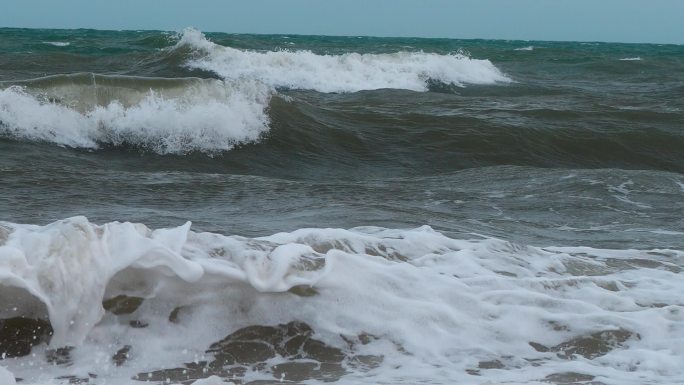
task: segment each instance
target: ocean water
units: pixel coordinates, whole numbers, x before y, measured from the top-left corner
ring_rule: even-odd
[[[684,384],[684,46],[667,45],[311,36],[206,34],[191,28],[180,32],[0,29],[0,384],[322,384]]]

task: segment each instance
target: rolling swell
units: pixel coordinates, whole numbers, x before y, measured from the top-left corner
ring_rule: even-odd
[[[276,90],[307,89],[323,92],[353,92],[368,89],[394,88],[427,91],[429,83],[437,81],[457,86],[467,83],[484,84],[510,81],[487,60],[475,60],[462,55],[443,55],[418,52],[400,52],[393,54],[368,54],[320,55],[307,51],[279,51],[259,52],[235,49],[210,42],[198,31],[186,30],[174,46],[166,47],[134,63],[133,68],[145,73],[157,67],[185,67],[189,71],[212,72],[225,80],[178,77],[169,78],[138,76],[104,75],[93,73],[77,73],[69,75],[55,75],[37,79],[0,83],[2,104],[0,115],[0,134],[7,138],[51,143],[70,147],[96,149],[105,146],[137,147],[163,154],[182,154],[197,151],[211,155],[230,150],[237,144],[255,142],[268,130],[267,104]],[[148,44],[148,39],[142,39],[142,45]]]
[[[159,33],[123,34],[120,41],[108,42],[115,48],[129,47],[107,64],[108,71],[127,75],[106,75],[95,72],[73,72],[73,68],[97,68],[105,63],[102,55],[90,53],[82,67],[74,66],[87,51],[73,35],[57,33],[40,39],[69,45],[42,44],[43,56],[63,55],[56,71],[68,60],[72,74],[0,82],[0,136],[2,140],[46,143],[81,149],[107,149],[107,157],[138,150],[142,157],[181,155],[164,160],[172,170],[187,162],[216,171],[299,176],[338,175],[431,175],[467,168],[496,165],[517,165],[543,167],[653,169],[680,171],[684,169],[681,107],[682,85],[673,74],[662,85],[646,81],[639,69],[645,65],[658,68],[673,60],[657,61],[647,52],[627,53],[625,46],[610,55],[582,48],[569,63],[549,64],[561,51],[543,46],[531,52],[498,53],[497,64],[445,49],[423,52],[392,41],[362,53],[337,49],[281,49],[268,46],[288,41],[275,37],[245,40],[262,42],[258,49],[249,49],[236,37],[210,40],[198,31],[190,29],[177,36]],[[615,72],[622,82],[609,82],[605,71],[591,65],[626,69]],[[644,56],[644,63],[620,62],[619,57]],[[590,81],[576,76],[579,71],[602,81]]]
[[[271,96],[270,90],[250,88],[217,80],[109,77],[89,73],[39,79],[26,83],[24,89],[10,88],[0,91],[0,131],[5,139],[44,142],[85,149],[108,148],[111,155],[132,149],[162,154],[205,153],[190,159],[166,159],[170,165],[190,162],[218,172],[238,172],[297,177],[379,175],[433,175],[467,168],[498,165],[514,165],[544,167],[654,169],[681,172],[684,168],[684,135],[671,127],[682,123],[682,117],[673,112],[620,110],[608,107],[601,111],[584,111],[543,106],[518,110],[509,105],[494,108],[481,98],[447,94],[421,93],[398,90],[380,90],[346,94],[323,94],[312,91],[289,91]],[[21,116],[23,110],[37,110],[42,114]]]
[[[287,102],[277,98],[271,101],[270,115],[272,127],[265,140],[257,146],[239,149],[226,156],[238,159],[242,154],[257,151],[263,156],[270,153],[285,160],[295,154],[300,163],[326,167],[337,173],[346,168],[350,175],[363,170],[370,175],[391,172],[398,174],[437,174],[465,168],[498,165],[519,165],[543,167],[656,169],[681,172],[684,168],[684,156],[680,150],[684,145],[684,137],[681,132],[666,128],[680,117],[672,114],[652,112],[646,115],[628,111],[614,114],[612,125],[591,124],[597,117],[576,112],[540,108],[526,111],[496,110],[440,116],[418,111],[410,111],[410,105],[400,106],[404,113],[391,113],[377,105],[374,112],[368,104],[364,109],[344,110],[344,106],[353,95],[334,105],[323,108],[299,101]],[[620,122],[639,120],[662,122],[659,127],[645,129],[621,127]],[[395,91],[391,98],[396,103],[398,98]],[[414,96],[406,93],[405,98],[409,99]]]
[[[24,88],[28,93],[53,102],[75,108],[81,112],[85,112],[98,106],[104,106],[116,102],[128,107],[138,103],[150,92],[156,93],[168,99],[176,98],[193,92],[218,97],[229,87],[221,82],[210,79],[194,78],[190,77],[174,78],[134,76],[104,75],[93,73],[72,73],[74,74],[55,75],[34,79],[10,82],[0,82],[0,87],[18,86]]]

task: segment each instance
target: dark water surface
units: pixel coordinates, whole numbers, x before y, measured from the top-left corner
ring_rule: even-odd
[[[44,223],[81,213],[96,222],[130,220],[158,227],[191,220],[202,230],[260,236],[303,227],[349,227],[370,224],[393,228],[429,224],[443,231],[470,231],[536,244],[571,243],[640,246],[682,246],[681,236],[669,236],[663,232],[684,232],[682,172],[684,168],[684,50],[681,46],[469,40],[365,38],[207,34],[208,38],[221,45],[261,52],[280,50],[308,50],[319,55],[390,53],[401,51],[445,54],[468,52],[473,58],[488,59],[513,82],[456,86],[427,78],[430,92],[385,89],[338,93],[280,87],[267,106],[268,128],[255,143],[239,144],[234,150],[205,153],[193,147],[188,153],[161,155],[133,139],[114,144],[103,139],[99,149],[77,149],[18,137],[17,128],[5,121],[0,145],[0,211],[8,222]],[[88,88],[91,74],[139,77],[110,82],[145,90],[171,86],[156,78],[218,78],[217,74],[184,65],[195,53],[187,46],[171,49],[179,37],[170,33],[1,29],[0,34],[0,79],[3,87],[23,83],[44,89],[81,81]],[[44,82],[24,80],[82,72],[82,80],[59,78]]]

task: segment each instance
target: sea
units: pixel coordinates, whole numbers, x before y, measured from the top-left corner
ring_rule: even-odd
[[[12,29],[0,29],[0,385],[129,384],[506,384],[609,385],[684,384],[684,46],[678,45],[205,33],[191,28],[176,32]]]

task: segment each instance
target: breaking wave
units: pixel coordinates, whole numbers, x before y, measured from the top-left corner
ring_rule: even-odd
[[[534,46],[529,45],[531,46],[519,47],[521,48],[515,48],[514,51],[532,51],[534,50]]]
[[[673,250],[604,250],[588,248],[530,247],[495,239],[454,240],[426,226],[406,231],[363,226],[355,229],[305,229],[258,238],[191,232],[189,222],[177,228],[152,230],[141,224],[113,222],[98,226],[79,216],[40,226],[0,222],[0,320],[34,320],[33,338],[2,349],[9,354],[40,362],[44,353],[53,363],[52,373],[88,374],[101,369],[111,378],[189,383],[215,374],[257,380],[338,379],[349,373],[369,377],[373,383],[415,383],[431,377],[436,383],[472,380],[474,374],[487,381],[490,371],[497,382],[542,381],[574,373],[608,383],[634,383],[634,371],[664,382],[683,375],[678,351],[667,348],[684,341],[680,293],[682,252]],[[5,361],[14,375],[35,381],[35,372],[23,361]],[[291,353],[290,365],[315,365],[307,372],[288,371],[278,366]],[[299,351],[291,351],[292,337],[310,339]],[[115,370],[101,364],[110,358],[123,368]],[[649,259],[649,268],[634,269],[634,265]],[[0,378],[12,376],[0,369]]]
[[[38,79],[0,83],[0,137],[30,141],[46,142],[69,147],[95,149],[104,146],[132,146],[164,154],[181,154],[197,151],[211,154],[229,150],[240,144],[254,142],[269,130],[268,105],[277,88],[308,89],[323,92],[349,92],[387,88],[427,91],[429,85],[435,82],[459,86],[466,84],[491,84],[510,81],[489,60],[476,60],[460,54],[442,55],[419,52],[399,52],[391,54],[371,54],[317,55],[309,51],[279,51],[261,52],[240,50],[218,45],[209,41],[197,30],[187,28],[174,47],[160,52],[155,58],[165,63],[171,54],[171,65],[181,65],[214,73],[223,79],[173,78],[103,75],[84,73],[51,76]]]
[[[19,82],[0,91],[0,136],[22,140],[46,142],[72,147],[94,149],[104,145],[129,145],[148,149],[160,153],[183,153],[194,151],[214,152],[229,150],[237,144],[256,141],[268,128],[269,119],[265,111],[272,93],[268,88],[255,82],[241,81],[224,82],[219,80],[190,78],[172,79],[76,74],[72,75],[59,75],[41,79]]]
[[[42,43],[44,44],[51,45],[57,47],[66,47],[70,45],[72,43],[68,42],[60,42],[54,41],[56,42],[50,41],[46,41]]]
[[[213,72],[225,79],[253,79],[278,88],[315,90],[321,92],[352,92],[388,88],[427,91],[430,82],[438,82],[449,85],[463,86],[467,84],[492,84],[511,82],[508,78],[488,60],[473,59],[462,54],[443,55],[423,52],[399,52],[388,54],[370,54],[348,53],[340,55],[319,55],[309,51],[289,51],[285,50],[263,52],[243,50],[222,46],[209,41],[200,31],[193,29],[185,29],[176,47],[192,47],[198,56],[186,62],[189,67]]]

